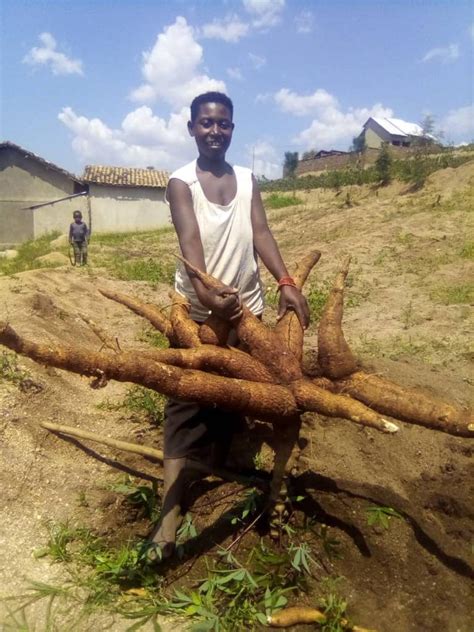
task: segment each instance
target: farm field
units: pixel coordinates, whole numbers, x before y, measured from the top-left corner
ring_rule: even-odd
[[[0,529],[0,618],[5,630],[101,630],[154,629],[154,612],[162,630],[184,630],[203,619],[202,630],[263,630],[263,620],[278,604],[323,606],[332,618],[324,632],[337,632],[342,614],[361,626],[383,632],[469,632],[472,628],[473,441],[399,422],[399,433],[390,436],[341,420],[306,413],[301,436],[301,458],[292,482],[294,512],[279,542],[272,541],[259,527],[248,529],[257,495],[238,483],[207,480],[189,487],[189,514],[182,531],[182,556],[153,570],[141,568],[133,556],[136,539],[146,537],[157,510],[143,486],[161,485],[161,470],[148,459],[83,440],[63,439],[39,427],[43,421],[76,426],[115,438],[161,447],[162,399],[129,384],[109,382],[105,388],[92,389],[89,379],[37,364],[0,346],[0,470],[2,523]],[[474,162],[434,172],[418,192],[397,181],[380,189],[368,185],[295,192],[295,204],[268,210],[269,221],[289,268],[313,248],[323,254],[305,286],[314,321],[306,334],[306,361],[310,364],[315,352],[317,320],[338,266],[347,253],[353,256],[345,298],[344,330],[347,341],[366,367],[404,385],[422,388],[463,406],[473,404],[472,325],[474,254],[472,207]],[[57,340],[99,350],[103,344],[84,319],[92,319],[122,349],[144,349],[164,343],[143,319],[99,294],[100,286],[166,307],[177,245],[172,228],[154,233],[92,236],[88,268],[35,266],[31,259],[0,261],[0,317],[29,339],[45,343]],[[269,433],[262,423],[240,437],[232,456],[239,465],[263,477],[270,464]],[[216,598],[202,582],[243,570],[238,581],[226,580],[229,591],[248,588],[237,608],[230,605],[225,594]],[[275,323],[275,284],[264,274],[267,296],[266,322]],[[67,256],[67,245],[44,238],[38,256],[55,251]],[[260,601],[252,602],[252,581],[264,588]],[[120,561],[107,553],[128,546]],[[185,601],[193,590],[201,602]]]

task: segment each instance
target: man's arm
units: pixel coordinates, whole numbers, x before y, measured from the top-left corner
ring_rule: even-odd
[[[253,187],[251,217],[254,238],[254,245],[259,256],[264,264],[277,281],[283,278],[289,276],[276,242],[269,228],[258,185],[253,176]],[[290,309],[295,311],[303,328],[306,329],[309,324],[309,308],[306,300],[298,289],[284,284],[280,289],[280,300],[278,318],[279,319]]]
[[[191,192],[188,185],[183,181],[173,178],[168,182],[167,195],[170,204],[171,216],[178,238],[183,257],[200,270],[206,272],[206,266],[200,232],[193,207]],[[201,304],[226,320],[232,320],[241,316],[242,311],[240,298],[236,289],[230,287],[220,291],[208,290],[196,276],[188,272],[191,281]]]
[[[72,243],[72,238],[73,228],[72,224],[70,224],[69,231],[69,243]]]

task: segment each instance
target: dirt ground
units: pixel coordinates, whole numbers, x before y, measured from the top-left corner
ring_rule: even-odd
[[[305,515],[328,526],[339,545],[340,558],[326,561],[314,579],[314,601],[318,595],[318,580],[325,576],[344,577],[341,587],[353,621],[382,632],[470,632],[474,626],[472,580],[473,490],[473,441],[403,423],[397,435],[386,435],[345,421],[306,414],[299,470],[293,478],[294,489],[306,497],[292,519],[298,523]],[[473,262],[463,254],[473,227],[468,211],[472,201],[474,162],[433,174],[422,191],[412,193],[399,183],[376,192],[366,187],[354,187],[339,194],[325,190],[297,194],[304,204],[268,213],[271,225],[289,265],[315,246],[324,253],[308,284],[321,287],[330,280],[344,254],[353,254],[344,325],[347,339],[367,366],[405,385],[422,388],[464,406],[472,403],[472,302],[453,302],[448,290],[466,285],[473,272]],[[63,567],[32,554],[47,541],[46,521],[83,525],[117,540],[148,533],[147,520],[135,521],[120,496],[109,489],[125,472],[144,480],[162,476],[159,468],[144,459],[85,441],[68,441],[39,427],[41,420],[76,426],[114,437],[161,447],[161,430],[124,411],[97,408],[106,401],[121,401],[130,384],[109,383],[105,389],[91,389],[89,379],[19,358],[19,363],[30,375],[23,389],[5,380],[0,382],[0,512],[0,597],[21,595],[30,580],[55,583],[63,580]],[[94,245],[89,269],[61,268],[37,270],[0,278],[0,312],[23,336],[43,342],[58,340],[98,351],[102,344],[80,316],[90,317],[125,349],[144,349],[142,319],[97,292],[103,286],[155,303],[168,304],[166,286],[115,280],[94,265]],[[237,528],[223,527],[219,518],[231,505],[238,490],[231,483],[203,486],[191,509],[199,532],[193,556],[205,553],[236,538]],[[367,509],[373,505],[395,508],[403,518],[391,518],[388,529],[367,524]],[[77,630],[125,630],[130,623],[104,615],[79,626]],[[46,630],[41,603],[30,608],[29,628],[7,627],[6,601],[0,609],[5,629]],[[169,583],[183,583],[180,570],[196,565],[189,577],[199,576],[199,557],[169,566]],[[240,439],[240,451],[252,455],[262,439],[256,435]],[[307,332],[306,347],[309,361],[316,345],[315,327]],[[185,629],[184,623],[163,619],[163,630]],[[269,307],[266,318],[271,322],[276,313]],[[177,248],[171,236],[169,249]]]

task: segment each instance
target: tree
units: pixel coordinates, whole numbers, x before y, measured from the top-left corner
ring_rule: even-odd
[[[389,151],[387,144],[383,143],[375,164],[376,172],[379,180],[382,186],[385,186],[390,183],[391,179],[391,174],[392,158]]]
[[[283,173],[283,177],[294,177],[295,173],[298,163],[299,158],[298,156],[298,152],[285,152],[284,157]]]
[[[354,137],[352,140],[352,144],[350,148],[350,151],[358,153],[362,153],[366,148],[366,146],[365,137],[363,133],[358,136]]]

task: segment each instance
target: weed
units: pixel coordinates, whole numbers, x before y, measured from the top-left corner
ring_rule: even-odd
[[[100,410],[110,411],[127,410],[133,413],[141,415],[150,422],[158,426],[162,424],[164,419],[164,408],[166,400],[165,396],[154,391],[141,386],[136,385],[128,389],[124,398],[121,402],[114,403],[107,399],[97,405]]]
[[[41,256],[48,254],[51,250],[51,242],[61,234],[58,230],[44,235],[34,240],[27,241],[20,245],[17,250],[18,254],[14,259],[5,260],[0,258],[0,274],[10,275],[32,269],[37,269],[43,267],[41,262],[36,259]],[[47,267],[53,267],[50,263]]]
[[[309,565],[309,561],[316,565],[315,560],[311,556],[311,549],[307,543],[304,542],[298,545],[291,543],[289,548],[289,552],[291,559],[291,565],[298,573],[305,572],[311,575],[311,571]]]
[[[159,516],[159,508],[157,504],[157,487],[156,482],[153,482],[151,487],[147,485],[138,485],[134,483],[131,476],[127,475],[123,481],[111,486],[111,490],[125,495],[128,503],[141,508],[146,516],[152,522],[156,522]]]
[[[20,387],[24,381],[29,378],[29,373],[18,366],[18,358],[15,353],[11,352],[2,351],[0,358],[0,381],[10,382]]]
[[[446,305],[455,304],[470,304],[474,303],[474,284],[470,283],[466,283],[464,284],[447,286],[434,291],[430,295],[433,301],[436,301]]]
[[[304,201],[294,196],[284,195],[277,193],[273,193],[264,200],[264,204],[266,208],[273,209],[277,209],[300,204]]]
[[[279,305],[279,301],[280,295],[277,289],[271,288],[271,287],[266,289],[265,296],[265,304],[273,308],[277,309]]]
[[[342,554],[340,550],[341,542],[335,538],[330,535],[329,527],[325,524],[321,524],[319,532],[316,533],[321,540],[323,549],[329,560],[338,559],[342,559]]]
[[[246,490],[245,496],[243,502],[239,504],[239,513],[234,515],[231,519],[231,524],[235,525],[240,524],[244,524],[246,519],[251,515],[256,512],[260,496],[255,488],[250,488],[252,489]]]
[[[171,263],[163,263],[153,258],[132,260],[128,257],[116,257],[111,261],[110,270],[113,275],[119,279],[124,280],[130,280],[146,281],[153,284],[160,283],[172,284],[174,277],[175,265]]]
[[[259,452],[254,455],[253,460],[253,464],[255,469],[258,470],[264,470],[265,468],[265,460],[263,455],[262,452]]]
[[[402,309],[401,314],[401,321],[403,325],[404,329],[408,329],[410,327],[414,324],[414,317],[415,311],[414,313],[413,305],[410,300],[407,305]]]
[[[312,285],[310,287],[307,299],[310,310],[310,316],[312,322],[318,322],[321,316],[327,301],[329,294],[329,284],[326,283],[319,287]]]
[[[472,242],[466,242],[463,246],[460,252],[460,256],[463,258],[467,259],[474,260],[474,242],[470,241]]]
[[[387,530],[389,527],[389,523],[392,518],[396,518],[401,519],[402,517],[396,510],[390,507],[378,506],[372,506],[367,508],[367,524],[370,526],[375,526],[379,525]]]
[[[169,342],[167,337],[156,329],[149,327],[142,329],[142,332],[138,335],[138,340],[146,343],[150,346],[158,348],[169,348]]]
[[[148,421],[156,425],[162,425],[164,418],[164,408],[166,400],[165,396],[153,390],[140,386],[132,386],[127,392],[123,402],[123,407],[132,412],[141,414],[146,417]]]

